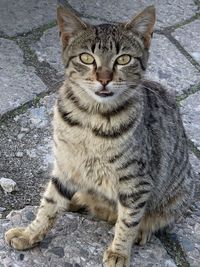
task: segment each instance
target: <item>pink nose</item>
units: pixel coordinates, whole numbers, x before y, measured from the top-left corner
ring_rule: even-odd
[[[104,86],[106,86],[111,80],[112,82],[113,75],[112,71],[111,71],[105,67],[98,67],[97,71],[96,72],[97,81],[98,81]]]

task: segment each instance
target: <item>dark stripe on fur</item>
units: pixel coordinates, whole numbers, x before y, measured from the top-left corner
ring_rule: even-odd
[[[136,216],[139,212],[137,209],[136,211],[134,211],[130,213],[129,214],[130,217],[132,217]]]
[[[62,119],[63,118],[65,122],[67,122],[68,125],[74,127],[72,126],[76,126],[81,127],[81,123],[79,121],[72,119],[69,115],[69,113],[63,113],[62,115]]]
[[[58,147],[58,145],[56,141],[54,140],[56,139],[53,140],[55,147]]]
[[[126,175],[124,176],[123,176],[119,178],[119,182],[121,182],[128,181],[137,177],[137,176],[130,175]]]
[[[64,121],[67,122],[68,125],[72,127],[75,126],[80,127],[82,126],[81,122],[80,122],[77,120],[72,118],[71,113],[73,112],[67,112],[62,110],[62,108],[58,106],[58,110],[60,113]]]
[[[139,162],[135,159],[129,159],[129,160],[123,163],[122,164],[118,169],[117,167],[117,170],[121,170],[125,169],[131,165],[136,164],[134,163]]]
[[[129,99],[127,100],[123,103],[115,108],[114,109],[103,112],[100,111],[100,114],[104,117],[106,118],[118,115],[120,113],[126,110],[131,106],[133,105],[133,100],[131,99]]]
[[[146,69],[146,67],[144,65],[141,57],[136,57],[136,58],[139,62],[142,69],[144,72]]]
[[[65,68],[68,68],[70,61],[74,58],[78,56],[76,54],[75,56],[71,56],[68,61],[65,65]]]
[[[57,202],[51,198],[45,197],[44,196],[45,201],[52,204],[56,204]]]
[[[92,132],[93,132],[95,136],[105,138],[117,138],[128,132],[132,127],[135,121],[135,118],[130,118],[132,119],[124,124],[123,122],[118,128],[103,130],[100,128],[92,128]]]
[[[121,204],[125,207],[128,207],[134,205],[135,203],[136,202],[142,198],[142,196],[149,193],[149,190],[146,190],[144,189],[137,192],[134,192],[128,195],[126,194],[119,194],[119,200]],[[139,205],[138,203],[137,206]]]
[[[67,140],[60,138],[58,138],[59,141],[64,143],[68,144]]]
[[[135,227],[141,222],[139,221],[127,222],[124,218],[122,221],[128,228],[133,227]]]
[[[119,154],[115,155],[107,161],[110,163],[113,163],[124,155],[124,151],[120,152]]]
[[[144,201],[140,203],[135,206],[135,209],[139,209],[143,208],[146,204],[146,201]]]
[[[136,188],[144,186],[150,186],[151,184],[149,182],[145,181],[141,181],[135,185],[135,189]]]
[[[86,106],[82,104],[81,104],[80,100],[81,101],[77,96],[76,97],[74,93],[69,87],[66,93],[67,100],[68,98],[79,110],[89,113],[89,108]]]
[[[116,50],[116,54],[118,54],[120,50],[120,46],[119,42],[115,42]]]
[[[59,181],[59,179],[55,177],[52,177],[51,179],[52,183],[55,187],[58,193],[64,197],[70,200],[71,200],[72,197],[74,193],[69,190],[67,190],[69,189],[60,182],[62,181]]]

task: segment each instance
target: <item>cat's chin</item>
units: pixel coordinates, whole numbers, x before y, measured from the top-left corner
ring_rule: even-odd
[[[104,91],[106,92],[102,91],[98,92],[100,91],[94,93],[99,96],[104,98],[113,96],[115,94],[112,92]]]
[[[96,102],[101,103],[108,103],[108,102],[110,103],[114,101],[116,99],[117,95],[117,94],[111,91],[106,91],[105,93],[102,89],[102,91],[93,92],[95,91],[88,90],[87,88],[84,88],[84,90],[90,97],[91,98]]]
[[[105,93],[107,94],[101,93],[102,94],[96,93],[92,95],[94,96],[92,96],[95,101],[99,103],[106,103],[110,102],[109,103],[113,102],[116,98],[116,97],[112,91],[110,94]]]

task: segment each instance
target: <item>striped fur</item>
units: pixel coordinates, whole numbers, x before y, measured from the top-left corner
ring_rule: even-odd
[[[42,239],[52,226],[58,213],[64,210],[78,211],[82,207],[86,207],[91,213],[99,218],[116,224],[113,242],[106,251],[103,258],[104,266],[109,267],[125,267],[129,266],[132,243],[138,241],[142,244],[146,243],[153,232],[160,229],[175,220],[189,204],[194,192],[193,175],[188,156],[186,136],[175,100],[162,86],[154,82],[144,80],[143,75],[147,65],[149,47],[155,16],[155,10],[151,6],[137,16],[130,22],[113,25],[106,24],[97,26],[87,25],[74,15],[62,8],[58,8],[58,19],[63,47],[63,59],[66,70],[66,80],[60,89],[54,112],[54,149],[55,159],[52,177],[45,192],[35,220],[26,228],[11,229],[6,234],[6,241],[15,248],[21,250],[32,247]],[[81,62],[79,54],[86,52],[94,56],[94,63],[89,65]],[[116,65],[116,58],[123,54],[131,55],[131,61],[125,65]],[[96,92],[103,89],[112,91],[112,96],[97,96]]]

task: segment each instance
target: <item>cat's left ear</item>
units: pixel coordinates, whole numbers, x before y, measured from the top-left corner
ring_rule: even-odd
[[[155,8],[154,6],[150,6],[146,8],[129,22],[125,24],[125,28],[128,29],[132,30],[139,33],[142,37],[143,37],[144,41],[145,48],[149,48],[151,42],[152,32],[153,34],[153,29],[156,19],[156,13]]]
[[[58,6],[57,9],[57,20],[60,32],[61,40],[63,46],[63,50],[67,46],[71,37],[72,37],[79,32],[86,29],[89,26],[84,22],[70,10],[62,6]]]

